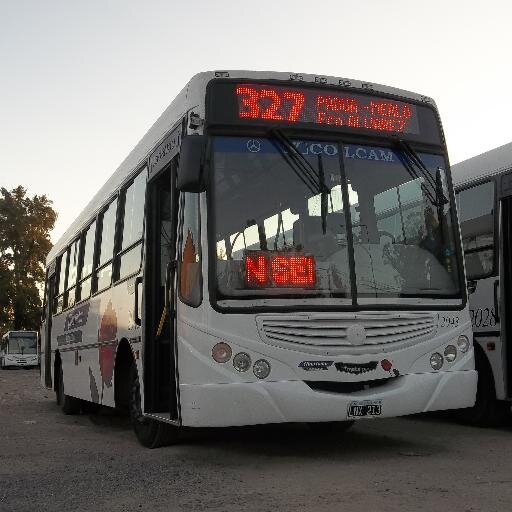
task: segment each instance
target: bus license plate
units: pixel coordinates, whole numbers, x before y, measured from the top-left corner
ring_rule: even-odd
[[[377,416],[381,415],[382,409],[382,400],[366,400],[362,401],[354,401],[349,404],[348,409],[348,416],[352,418],[356,418],[372,416]]]

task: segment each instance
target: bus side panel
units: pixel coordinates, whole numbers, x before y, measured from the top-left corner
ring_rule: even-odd
[[[114,369],[117,349],[121,340],[125,340],[140,347],[140,327],[135,324],[134,313],[134,276],[95,296],[89,300],[79,303],[72,308],[53,317],[52,340],[52,350],[60,354],[63,367],[65,394],[78,398],[109,406],[115,406],[114,383]]]
[[[80,303],[58,315],[53,316],[52,337],[52,350],[59,353],[63,369],[65,393],[70,396],[91,401],[97,401],[98,394],[93,392],[99,377],[99,367],[98,360],[92,355],[97,352],[99,317],[99,311],[104,293],[89,300]]]
[[[133,352],[140,348],[141,327],[135,323],[134,307],[135,303],[135,280],[137,275],[118,283],[112,287],[108,296],[103,298],[100,309],[100,318],[98,334],[98,341],[100,345],[97,349],[95,354],[100,376],[98,383],[101,388],[101,401],[103,405],[115,407],[115,399],[114,378],[116,354],[121,342],[127,340]],[[138,370],[141,377],[141,366]],[[140,358],[135,363],[140,363]]]
[[[491,277],[480,279],[475,281],[476,287],[474,292],[469,295],[470,311],[475,342],[479,344],[486,355],[493,371],[495,382],[496,395],[498,399],[505,399],[506,395],[503,366],[504,348],[503,342],[500,335],[501,331],[501,327],[495,305],[495,287],[498,283],[498,277]]]

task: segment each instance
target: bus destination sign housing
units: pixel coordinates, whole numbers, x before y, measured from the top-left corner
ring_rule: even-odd
[[[279,86],[254,84],[238,84],[235,89],[238,101],[238,114],[240,119],[259,119],[269,121],[286,121],[292,123],[300,122],[368,129],[387,132],[419,134],[418,120],[416,106],[411,104],[373,96],[321,90],[292,88]]]
[[[285,84],[273,82],[239,81],[221,79],[210,82],[207,103],[207,122],[209,126],[218,125],[259,126],[264,128],[299,127],[310,129],[333,130],[351,133],[365,133],[383,136],[390,136],[436,144],[440,144],[442,140],[440,125],[436,111],[432,106],[406,99],[377,94],[373,91],[367,93],[351,88],[340,88],[332,86]]]

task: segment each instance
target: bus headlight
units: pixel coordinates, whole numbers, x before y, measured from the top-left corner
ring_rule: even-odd
[[[241,352],[241,353],[236,354],[233,359],[233,365],[235,369],[239,372],[245,372],[250,368],[251,364],[251,360],[250,356],[246,353]]]
[[[260,359],[255,362],[253,366],[253,372],[255,376],[259,379],[263,379],[267,377],[268,377],[269,373],[270,373],[271,367],[269,362],[263,359]]]
[[[212,350],[212,356],[215,361],[219,363],[224,363],[230,360],[232,353],[232,348],[226,343],[222,342],[215,345]]]
[[[440,353],[436,352],[431,355],[430,360],[431,367],[436,371],[441,369],[443,365],[444,361],[443,357]]]
[[[452,362],[456,359],[457,355],[457,348],[453,345],[449,345],[445,348],[444,355],[444,356],[447,362],[451,363]]]
[[[468,337],[464,335],[460,335],[458,338],[457,343],[459,349],[462,353],[466,353],[469,350],[470,346],[470,342]]]

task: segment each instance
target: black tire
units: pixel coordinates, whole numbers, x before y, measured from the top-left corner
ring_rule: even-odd
[[[507,403],[496,399],[495,384],[491,368],[486,356],[477,348],[475,348],[475,365],[478,372],[478,378],[476,399],[474,407],[459,410],[455,413],[457,418],[464,423],[475,426],[483,427],[498,426],[504,423],[508,415],[508,411],[509,407]]]
[[[60,407],[63,413],[67,415],[72,415],[79,414],[81,410],[81,400],[67,395],[65,394],[64,385],[63,372],[61,363],[60,365],[59,363],[57,371],[57,378],[58,380],[56,388],[56,399],[57,403]]]
[[[341,433],[346,431],[350,429],[354,425],[355,421],[351,420],[341,421],[323,422],[309,423],[308,425],[311,430],[316,433],[329,435],[327,434]]]
[[[138,374],[135,364],[132,364],[130,371],[130,399],[129,408],[130,420],[136,436],[141,445],[151,449],[176,443],[179,439],[179,428],[168,424],[145,417],[142,414],[141,404],[140,385]]]

